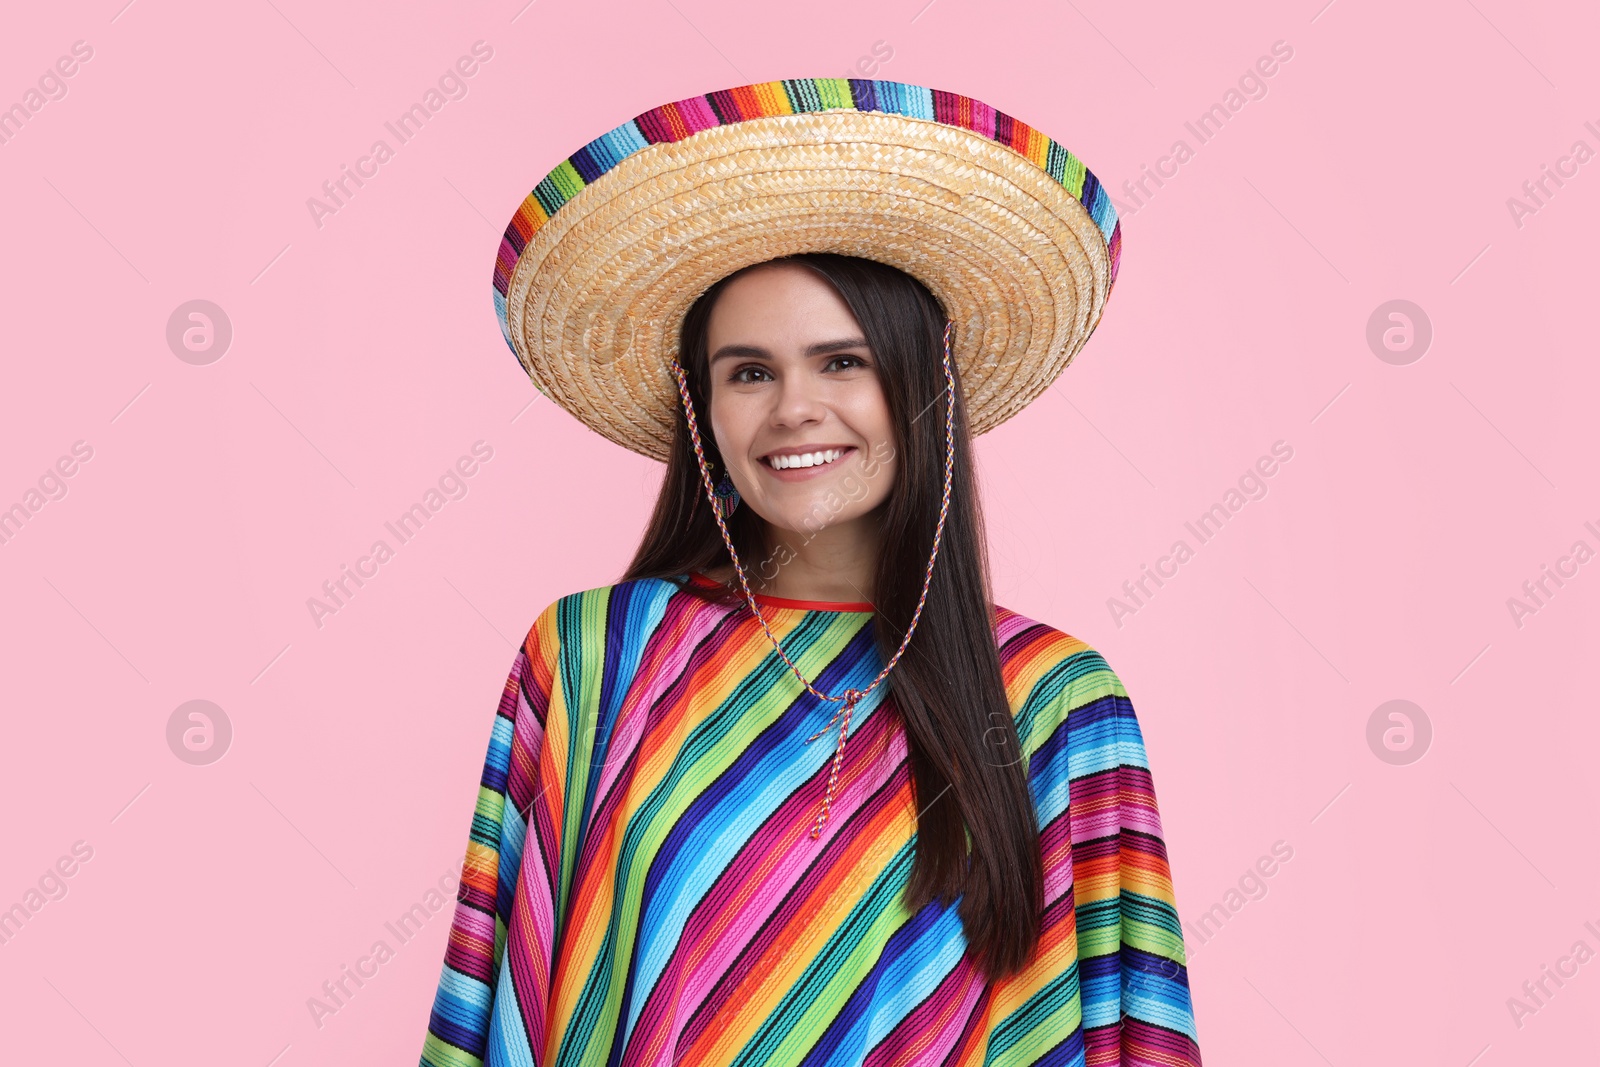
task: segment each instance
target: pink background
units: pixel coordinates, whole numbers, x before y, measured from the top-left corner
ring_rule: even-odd
[[[1600,964],[1590,959],[1538,1006],[1521,989],[1580,942],[1599,952],[1600,870],[1594,846],[1599,562],[1589,561],[1518,625],[1506,602],[1580,540],[1600,550],[1600,478],[1594,470],[1594,237],[1600,217],[1600,160],[1586,163],[1518,226],[1506,202],[1581,139],[1600,150],[1593,7],[1464,3],[990,4],[945,0],[761,8],[719,0],[608,5],[206,3],[108,2],[16,8],[0,41],[0,105],[19,99],[79,39],[94,53],[0,150],[6,386],[0,396],[0,507],[19,502],[78,440],[94,452],[0,550],[5,728],[0,908],[19,902],[79,840],[94,853],[0,950],[7,1062],[290,1065],[416,1062],[443,956],[448,907],[403,946],[384,927],[449,876],[464,847],[489,729],[516,641],[555,596],[615,581],[641,531],[661,467],[606,443],[537,395],[499,337],[488,282],[501,229],[533,182],[591,137],[662,101],[783,76],[842,76],[881,41],[877,76],[969,94],[1032,123],[1079,153],[1125,206],[1123,271],[1097,336],[1051,391],[979,444],[1000,602],[1096,644],[1127,683],[1145,731],[1184,920],[1201,1048],[1209,1064],[1535,1064],[1592,1056]],[[494,49],[466,86],[320,229],[305,206],[479,39]],[[480,439],[494,451],[447,506],[319,629],[305,606]],[[165,340],[169,315],[192,299],[215,301],[233,324],[232,346],[209,366],[180,361]],[[199,698],[221,706],[234,731],[224,759],[201,767],[177,759],[165,732],[176,707]],[[1378,359],[1365,336],[1374,309],[1395,298],[1419,304],[1434,328],[1424,357],[1401,365]],[[1433,727],[1424,758],[1395,766],[1368,747],[1368,719],[1390,699],[1415,701]],[[1279,440],[1294,454],[1207,544],[1184,529]],[[1278,40],[1294,53],[1207,143],[1185,130]],[[320,1027],[306,1002],[382,938],[395,955]],[[1135,613],[1117,620],[1106,603],[1181,537],[1195,552]],[[1139,206],[1120,188],[1182,137],[1195,153]],[[1246,873],[1280,840],[1294,855],[1257,884]]]

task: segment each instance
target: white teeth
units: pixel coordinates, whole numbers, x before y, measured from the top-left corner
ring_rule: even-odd
[[[844,450],[834,449],[811,453],[776,456],[770,458],[769,463],[775,469],[804,468],[835,461],[844,454]]]

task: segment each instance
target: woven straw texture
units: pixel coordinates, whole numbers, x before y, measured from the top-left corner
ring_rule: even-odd
[[[1023,124],[968,98],[893,82],[810,79],[742,87],[657,107],[590,143],[535,186],[506,230],[495,272],[496,305],[506,340],[540,391],[605,437],[643,455],[666,460],[680,401],[666,359],[677,354],[679,324],[691,303],[717,280],[745,266],[800,251],[829,251],[885,262],[924,281],[957,325],[954,347],[972,431],[981,434],[1007,420],[1050,385],[1081,348],[1100,320],[1120,259],[1120,224],[1099,182],[1070,152]]]

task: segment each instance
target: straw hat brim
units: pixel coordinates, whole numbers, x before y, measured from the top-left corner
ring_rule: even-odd
[[[503,326],[513,350],[539,390],[607,439],[661,461],[667,458],[681,401],[666,360],[677,355],[679,326],[691,303],[716,281],[742,267],[793,253],[823,251],[863,257],[898,267],[925,283],[957,325],[954,345],[971,431],[980,435],[1014,415],[1050,385],[1083,346],[1100,319],[1116,273],[1116,225],[1104,226],[1108,205],[1099,203],[1101,219],[1036,160],[979,132],[927,118],[842,108],[748,118],[639,148],[572,194],[536,229],[517,255],[504,290]]]

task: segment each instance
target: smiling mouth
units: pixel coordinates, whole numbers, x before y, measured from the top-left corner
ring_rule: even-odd
[[[820,450],[815,452],[784,455],[763,456],[760,461],[771,469],[778,470],[803,469],[833,464],[855,450],[853,447]]]

